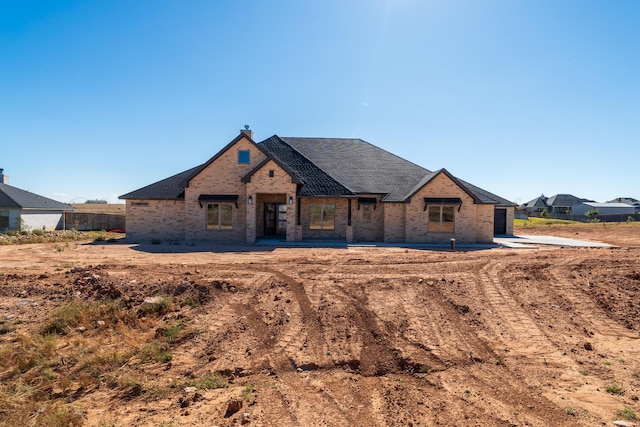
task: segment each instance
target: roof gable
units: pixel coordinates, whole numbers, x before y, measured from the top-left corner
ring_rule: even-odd
[[[261,151],[257,146],[253,139],[243,132],[241,133],[212,157],[203,164],[196,168],[192,169],[193,173],[186,177],[182,183],[183,187],[188,187],[190,181],[194,178],[201,172],[223,155],[230,149],[243,139],[245,139],[253,146],[257,148]]]
[[[402,201],[406,201],[414,195],[421,189],[425,187],[428,183],[432,181],[437,177],[441,175],[445,175],[448,178],[468,195],[473,199],[475,203],[486,203],[475,194],[468,189],[465,185],[443,168],[438,171],[430,173],[424,176],[415,186],[409,193],[405,195]],[[382,201],[389,201],[387,196]]]
[[[0,208],[36,209],[39,210],[76,210],[73,206],[63,203],[23,190],[17,188],[0,182]]]

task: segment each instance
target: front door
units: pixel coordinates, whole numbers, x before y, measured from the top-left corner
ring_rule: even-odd
[[[283,237],[286,236],[286,227],[287,223],[286,212],[286,204],[282,203],[265,203],[264,208],[264,224],[265,236],[279,236]]]
[[[494,213],[495,211],[494,218],[494,235],[502,235],[506,234],[507,216],[507,210],[503,208],[495,208]]]

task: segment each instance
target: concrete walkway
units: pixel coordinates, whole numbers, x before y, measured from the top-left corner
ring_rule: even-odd
[[[569,247],[612,247],[612,245],[604,243],[584,241],[573,239],[550,236],[517,235],[519,236],[496,236],[492,244],[456,244],[456,249],[461,250],[469,250],[488,249],[500,247],[530,249],[535,249],[540,245],[549,245]],[[450,249],[450,244],[418,244],[371,242],[349,243],[342,241],[317,241],[289,242],[276,239],[261,239],[255,243],[259,246],[286,247],[317,248],[321,247],[342,248],[369,247],[392,247],[401,248],[424,249],[445,250]]]
[[[517,235],[519,236],[496,236],[494,239],[494,243],[504,247],[513,248],[537,248],[537,245],[549,245],[571,247],[582,247],[603,248],[614,247],[614,246],[606,243],[585,241],[553,236]]]

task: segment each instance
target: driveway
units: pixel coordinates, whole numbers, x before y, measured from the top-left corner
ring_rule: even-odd
[[[550,245],[572,247],[597,247],[604,248],[613,247],[615,246],[605,243],[579,240],[560,237],[550,236],[519,235],[517,236],[498,236],[494,237],[494,243],[509,248],[536,248],[536,245]]]

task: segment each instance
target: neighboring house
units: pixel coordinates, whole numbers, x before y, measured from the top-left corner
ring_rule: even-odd
[[[632,215],[636,214],[636,207],[625,203],[606,203],[586,202],[582,202],[572,207],[572,214],[576,216],[585,215],[590,211],[594,210],[598,212],[598,216],[617,215]]]
[[[573,214],[572,210],[574,206],[580,203],[589,201],[586,199],[579,198],[570,194],[558,194],[548,198],[546,202],[548,207],[548,213],[554,213],[567,215],[571,215]]]
[[[136,241],[156,239],[199,240],[252,243],[261,238],[275,238],[297,241],[319,240],[426,243],[447,243],[453,238],[463,243],[492,242],[494,234],[513,234],[514,204],[457,178],[444,169],[432,172],[359,139],[311,138],[282,138],[275,135],[259,143],[254,143],[252,130],[244,130],[218,153],[201,165],[121,196],[126,202],[126,222],[127,238]]]
[[[0,169],[0,232],[5,232],[13,230],[18,230],[21,226],[23,230],[44,229],[49,230],[60,229],[64,229],[64,212],[75,210],[72,206],[8,185],[8,176],[3,173],[3,169]]]
[[[548,198],[542,194],[542,195],[520,206],[518,210],[524,210],[528,215],[537,216],[542,212],[546,210],[548,212],[548,208],[547,202]]]

